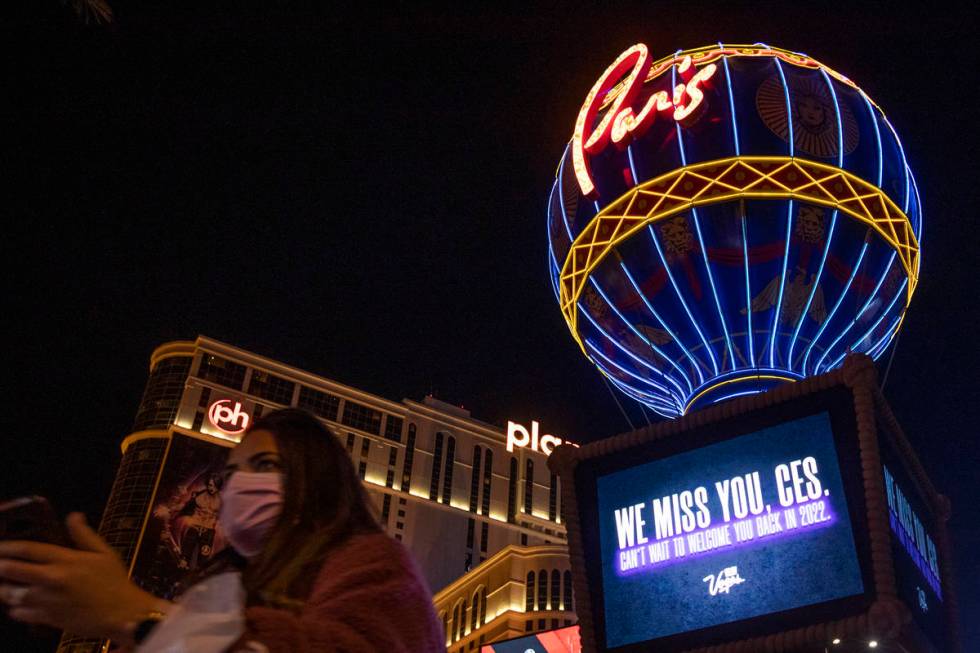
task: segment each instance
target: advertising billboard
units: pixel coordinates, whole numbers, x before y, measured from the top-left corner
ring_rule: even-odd
[[[607,648],[614,648],[863,594],[864,586],[829,415],[821,412],[690,451],[597,477],[597,490],[602,578]],[[637,618],[636,605],[663,606],[653,618]]]
[[[904,458],[897,451],[891,434],[883,432],[880,440],[882,467],[888,513],[888,523],[892,543],[891,547],[898,595],[912,614],[913,620],[935,651],[949,651],[946,597],[944,593],[941,570],[942,554],[937,535],[940,527],[935,511],[929,508],[928,495],[914,479]]]
[[[131,576],[140,587],[162,598],[171,599],[182,591],[184,580],[207,564],[225,544],[217,524],[220,502],[221,476],[229,448],[200,439],[173,433],[153,501],[134,560]]]
[[[835,646],[934,652],[959,651],[946,526],[951,507],[930,481],[880,391],[872,359],[853,354],[842,369],[592,443],[577,448],[560,446],[549,458],[549,466],[561,479],[567,519],[572,577],[584,653],[672,652],[710,647],[719,653],[832,650]]]
[[[579,626],[575,625],[554,630],[544,631],[531,635],[485,645],[480,648],[480,653],[582,653]]]

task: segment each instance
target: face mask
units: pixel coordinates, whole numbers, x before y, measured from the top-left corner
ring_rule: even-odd
[[[235,550],[246,558],[252,558],[260,553],[267,539],[268,533],[281,515],[283,499],[283,476],[278,473],[254,473],[237,471],[233,473],[225,484],[221,492],[222,501],[218,521],[223,533]]]

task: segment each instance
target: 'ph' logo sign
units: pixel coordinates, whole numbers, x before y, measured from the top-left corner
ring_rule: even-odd
[[[235,402],[233,409],[231,406],[232,400],[228,399],[224,399],[214,402],[210,407],[208,413],[209,420],[213,426],[222,432],[229,435],[238,435],[244,432],[249,423],[249,415],[243,410],[241,402]]]

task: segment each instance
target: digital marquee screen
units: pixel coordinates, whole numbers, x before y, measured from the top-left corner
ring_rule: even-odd
[[[595,481],[601,585],[601,609],[606,648],[612,649],[864,594],[866,590],[847,502],[838,451],[828,412],[823,411],[702,447],[596,476]]]
[[[950,650],[947,632],[945,598],[941,579],[940,556],[935,537],[936,519],[919,488],[908,472],[902,456],[897,454],[889,438],[883,437],[879,441],[892,544],[892,553],[898,594],[909,609],[914,620],[935,648],[940,651]]]

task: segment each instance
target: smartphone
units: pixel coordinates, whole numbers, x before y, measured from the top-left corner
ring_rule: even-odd
[[[39,496],[27,496],[0,503],[0,540],[28,540],[66,546],[71,546],[64,524],[59,520],[47,499]]]

